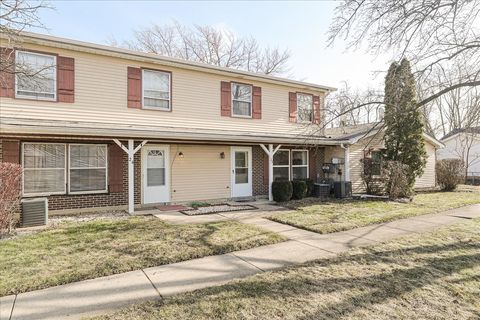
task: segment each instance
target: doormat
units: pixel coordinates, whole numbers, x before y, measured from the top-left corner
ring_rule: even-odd
[[[196,209],[191,209],[179,211],[182,213],[186,215],[192,216],[197,215],[202,215],[218,213],[225,212],[239,211],[248,210],[253,210],[258,209],[257,207],[250,205],[237,205],[221,204],[217,204],[219,205],[214,205],[210,206],[200,207]]]

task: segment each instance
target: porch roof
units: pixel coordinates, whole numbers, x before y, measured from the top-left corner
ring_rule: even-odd
[[[251,144],[262,143],[287,144],[328,145],[339,145],[346,142],[344,139],[335,139],[324,137],[305,134],[294,134],[286,135],[270,133],[260,133],[244,131],[213,130],[160,126],[151,126],[123,125],[98,122],[78,122],[53,120],[11,118],[0,118],[0,134],[5,135],[48,135],[52,137],[90,137],[98,139],[139,139],[177,141],[191,141],[200,142],[205,141],[219,143],[224,142],[247,143]]]

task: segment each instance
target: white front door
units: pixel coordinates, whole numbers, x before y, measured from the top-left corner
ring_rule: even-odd
[[[169,179],[170,175],[169,156],[169,146],[150,146],[148,145],[142,148],[142,172],[143,194],[143,204],[170,202],[170,183]]]
[[[252,196],[252,151],[251,147],[231,147],[232,167],[232,197],[245,197]]]

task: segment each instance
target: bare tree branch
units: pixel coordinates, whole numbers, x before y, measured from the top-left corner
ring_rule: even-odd
[[[281,50],[277,48],[261,48],[253,37],[238,37],[230,31],[207,26],[196,26],[189,28],[175,21],[171,24],[165,25],[154,25],[134,32],[134,39],[124,42],[121,46],[136,50],[193,61],[265,74],[285,74],[288,70],[288,64],[291,55],[288,50]],[[106,40],[110,45],[119,46],[115,38]]]

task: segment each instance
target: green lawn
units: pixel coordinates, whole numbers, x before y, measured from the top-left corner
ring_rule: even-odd
[[[308,230],[320,233],[329,233],[353,229],[358,227],[400,219],[413,216],[437,212],[472,204],[480,203],[480,188],[469,188],[468,191],[446,192],[422,193],[415,196],[413,202],[407,203],[376,201],[354,200],[342,201],[320,202],[316,199],[309,198],[304,200],[290,202],[284,205],[288,207],[293,211],[282,212],[276,213],[269,217],[271,220],[291,225]]]
[[[0,296],[17,293],[108,275],[149,267],[255,247],[282,241],[283,237],[253,226],[231,221],[205,224],[187,225],[169,225],[157,218],[147,217],[134,217],[121,220],[108,219],[82,223],[64,223],[58,227],[28,236],[0,242]]]
[[[438,230],[430,234],[410,236],[381,245],[353,250],[334,258],[324,259],[304,265],[261,274],[220,286],[170,297],[160,301],[134,305],[112,314],[95,318],[99,320],[119,320],[188,319],[192,320],[207,319],[274,319],[367,319],[372,320],[395,319],[480,319],[480,219]]]

